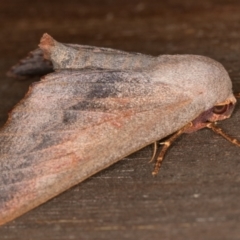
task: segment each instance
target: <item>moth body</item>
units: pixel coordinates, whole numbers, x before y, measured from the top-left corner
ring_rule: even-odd
[[[226,71],[221,64],[207,57],[188,55],[165,55],[157,57],[128,53],[116,50],[78,45],[58,43],[45,33],[40,44],[40,50],[33,52],[31,57],[23,61],[11,70],[11,75],[34,75],[34,71],[38,73],[50,71],[52,66],[56,71],[47,75],[39,82],[32,85],[25,97],[13,110],[7,122],[0,132],[0,223],[2,224],[15,218],[50,199],[94,174],[118,161],[128,155],[175,132],[190,122],[196,123],[191,131],[201,128],[199,124],[203,122],[220,120],[229,117],[236,101],[232,93],[232,83]],[[213,110],[215,105],[220,106],[224,105],[231,106],[223,113],[217,114]],[[29,70],[29,61],[34,70]],[[40,58],[44,55],[45,59]]]

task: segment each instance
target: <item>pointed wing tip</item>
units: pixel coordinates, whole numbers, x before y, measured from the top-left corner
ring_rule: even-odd
[[[6,75],[7,77],[12,78],[19,80],[25,80],[29,78],[30,76],[22,74],[19,71],[19,67],[20,69],[22,65],[21,61],[19,62],[15,65],[10,68],[6,73]]]

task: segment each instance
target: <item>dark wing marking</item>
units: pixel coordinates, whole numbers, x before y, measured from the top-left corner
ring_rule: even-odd
[[[7,74],[8,76],[23,79],[31,77],[40,76],[42,76],[51,72],[53,72],[53,66],[51,62],[51,61],[44,59],[42,50],[39,48],[29,53],[27,57],[21,60],[9,70]]]

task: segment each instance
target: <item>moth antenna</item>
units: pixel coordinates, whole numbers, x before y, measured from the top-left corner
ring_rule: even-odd
[[[153,153],[151,159],[150,158],[149,162],[150,164],[153,160],[154,162],[154,158],[155,159],[158,148],[157,143],[159,142],[155,141],[153,144]]]
[[[205,126],[207,127],[214,131],[216,133],[220,135],[227,140],[233,144],[234,144],[240,147],[240,141],[239,141],[236,139],[230,136],[223,132],[221,128],[217,127],[215,123],[209,123]],[[239,96],[240,98],[240,95]]]
[[[186,129],[190,128],[192,126],[192,122],[189,123],[175,133],[170,137],[169,137],[167,141],[161,143],[164,145],[159,154],[157,158],[156,163],[154,169],[152,173],[153,176],[157,175],[161,166],[162,162],[167,151],[174,141],[186,131]]]

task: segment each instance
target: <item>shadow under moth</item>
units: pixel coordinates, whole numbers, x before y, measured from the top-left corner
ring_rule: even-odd
[[[38,49],[33,52],[10,70],[9,75],[22,78],[37,75],[47,74],[38,82],[32,84],[24,99],[19,102],[11,112],[7,122],[0,131],[0,224],[3,224],[34,208],[130,154],[150,144],[154,144],[154,152],[151,160],[157,160],[152,175],[157,174],[166,151],[173,141],[183,133],[189,133],[205,127],[210,128],[236,145],[240,145],[238,141],[230,137],[215,125],[216,121],[230,117],[235,105],[236,100],[232,92],[232,84],[228,74],[221,64],[207,57],[194,55],[163,55],[155,57],[142,54],[125,52],[112,49],[59,43],[46,33],[42,38]],[[161,151],[157,155],[157,142],[167,136],[171,136],[163,144]]]

